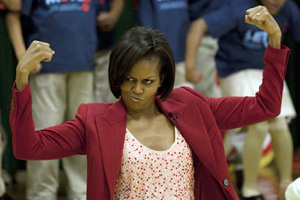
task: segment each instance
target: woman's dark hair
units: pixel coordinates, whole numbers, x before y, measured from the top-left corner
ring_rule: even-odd
[[[109,80],[110,88],[113,94],[117,98],[119,98],[121,94],[121,85],[127,77],[130,72],[131,68],[138,62],[145,59],[150,61],[154,59],[158,59],[158,66],[160,69],[160,75],[164,74],[164,81],[158,89],[157,95],[161,95],[160,99],[163,101],[166,100],[172,91],[174,85],[175,73],[175,64],[173,56],[172,50],[165,36],[158,31],[142,27],[135,27],[126,32],[120,39],[112,51],[110,56],[109,71]]]

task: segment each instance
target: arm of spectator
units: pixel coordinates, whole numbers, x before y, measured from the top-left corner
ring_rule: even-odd
[[[0,3],[4,4],[7,9],[11,11],[20,11],[21,9],[21,0],[0,0]]]
[[[101,31],[107,32],[112,30],[118,21],[122,13],[124,6],[124,0],[112,0],[110,4],[110,11],[108,12],[101,12],[97,17],[97,22],[99,27]]]
[[[25,53],[26,49],[26,48],[23,37],[22,32],[21,24],[20,19],[20,13],[18,12],[9,12],[6,16],[6,23],[9,35],[14,49],[17,60],[19,61]]]
[[[25,54],[26,48],[23,36],[21,24],[20,17],[21,14],[18,12],[8,12],[6,16],[6,23],[9,34],[15,53],[17,59],[19,62],[24,54]],[[43,66],[39,63],[38,63],[35,69],[30,73],[35,74],[39,73],[42,67]]]
[[[198,83],[202,80],[202,76],[200,72],[196,71],[196,61],[198,49],[201,43],[202,39],[204,35],[207,31],[208,30],[207,25],[204,19],[202,18],[196,19],[198,20],[193,21],[187,34],[186,45],[186,55],[185,59],[186,69],[186,77],[187,81],[194,83]]]

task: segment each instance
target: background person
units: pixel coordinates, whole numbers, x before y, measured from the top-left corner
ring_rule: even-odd
[[[115,33],[113,29],[118,21],[123,10],[124,4],[124,0],[105,0],[103,3],[98,5],[97,9],[97,13],[100,13],[97,17],[97,39],[98,37],[97,46],[97,50],[95,54],[94,64],[95,62],[94,71],[94,90],[95,102],[99,103],[104,102],[115,102],[116,100],[112,94],[109,87],[108,77],[107,75],[109,63],[109,57],[112,49],[115,43]]]
[[[167,1],[155,0],[135,0],[136,4],[136,11],[137,21],[138,25],[143,26],[148,28],[157,29],[165,35],[171,46],[176,64],[176,68],[175,87],[186,86],[193,87],[193,85],[187,82],[185,76],[185,65],[184,61],[185,53],[185,40],[186,36],[190,23],[188,12],[188,5],[186,0],[171,0]]]
[[[62,123],[63,121],[71,119],[75,114],[78,107],[81,103],[89,103],[93,102],[93,61],[96,48],[96,6],[99,2],[98,0],[78,1],[52,1],[24,0],[22,3],[21,12],[26,18],[30,25],[30,31],[24,41],[21,30],[20,21],[19,17],[21,13],[12,13],[9,18],[10,30],[10,35],[15,51],[18,60],[21,60],[26,50],[26,45],[37,39],[51,43],[52,46],[58,53],[51,63],[37,63],[35,70],[31,73],[30,80],[30,85],[33,96],[33,116],[35,123],[35,128],[40,129]],[[57,192],[59,184],[59,160],[35,161],[28,160],[27,163],[27,182],[26,194],[28,200],[55,200],[57,197]],[[77,200],[86,198],[86,157],[81,155],[62,159],[62,165],[67,177],[67,193],[68,199],[75,199]]]
[[[186,77],[187,81],[193,83],[195,89],[202,93],[204,96],[211,97],[221,97],[221,92],[220,87],[217,82],[217,72],[215,58],[218,48],[218,44],[217,39],[212,37],[207,31],[203,37],[197,51],[196,58],[195,60],[187,59],[185,61],[186,66],[185,70],[193,69],[197,69],[197,71],[193,71],[192,73],[186,72]],[[227,4],[227,0],[213,0],[215,1],[207,0],[190,0],[188,9],[189,11],[189,16],[192,24],[196,20],[207,14],[216,10]]]

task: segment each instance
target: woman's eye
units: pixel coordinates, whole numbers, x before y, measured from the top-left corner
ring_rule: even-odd
[[[133,78],[127,78],[126,80],[129,82],[133,82]]]
[[[154,81],[150,80],[144,80],[144,83],[149,84],[150,84]]]

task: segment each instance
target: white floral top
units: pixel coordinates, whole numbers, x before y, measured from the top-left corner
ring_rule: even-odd
[[[125,141],[124,145],[121,168],[114,195],[114,199],[183,199],[185,200],[194,199],[194,169],[191,149],[179,131],[175,128],[176,135],[174,144],[167,151],[156,151],[149,148],[140,143],[130,132],[127,128],[126,130]]]

